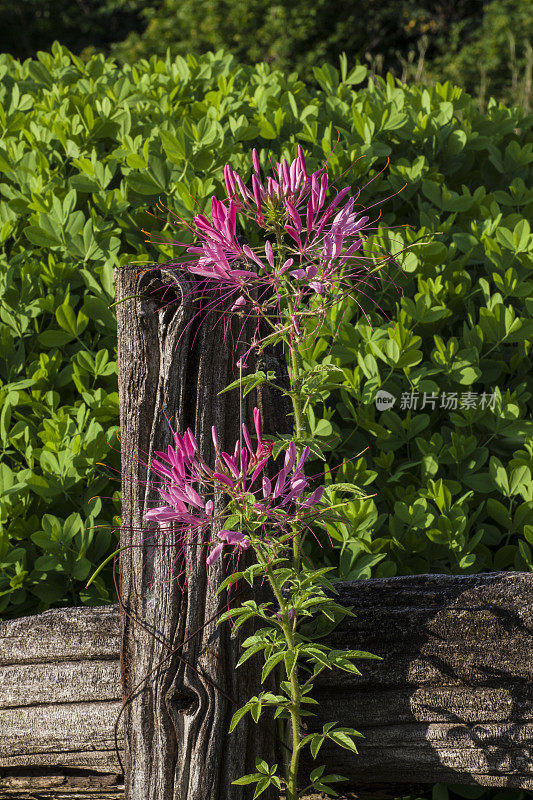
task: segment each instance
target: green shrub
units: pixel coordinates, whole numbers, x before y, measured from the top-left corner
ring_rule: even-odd
[[[533,0],[458,0],[448,3],[436,3],[425,0],[400,0],[378,3],[373,0],[314,0],[283,0],[273,3],[268,0],[153,0],[142,12],[147,24],[143,31],[130,31],[124,40],[111,45],[110,54],[131,63],[154,54],[164,56],[168,47],[172,57],[190,52],[201,53],[223,47],[242,63],[271,62],[277,68],[289,71],[295,69],[308,81],[313,81],[313,66],[323,62],[336,63],[341,52],[346,52],[350,60],[367,58],[378,75],[390,72],[404,81],[422,83],[451,80],[477,96],[483,109],[490,96],[507,103],[531,105],[533,55],[531,45],[533,30]]]
[[[348,170],[342,182],[364,186],[361,202],[377,202],[407,187],[383,206],[383,226],[411,224],[392,233],[402,271],[394,276],[405,297],[387,287],[375,299],[395,324],[393,328],[367,303],[372,329],[359,313],[342,326],[338,343],[329,355],[322,340],[306,356],[310,364],[329,358],[343,369],[342,387],[323,388],[313,424],[317,435],[332,438],[329,466],[369,445],[369,452],[352,467],[357,479],[379,494],[364,505],[352,504],[354,530],[343,532],[331,555],[348,578],[401,572],[527,568],[531,561],[533,440],[526,410],[530,402],[531,270],[532,237],[526,219],[532,215],[530,120],[519,109],[493,105],[482,116],[473,100],[449,83],[428,90],[396,84],[393,78],[368,80],[365,66],[315,69],[320,90],[309,90],[294,72],[288,76],[265,65],[244,68],[223,52],[197,57],[144,61],[122,68],[98,55],[85,64],[55,42],[52,50],[22,64],[5,55],[0,57],[1,140],[0,265],[0,446],[0,612],[6,617],[38,612],[52,606],[105,603],[115,598],[110,567],[85,591],[86,576],[116,545],[113,515],[119,512],[118,406],[113,274],[116,265],[169,259],[176,251],[147,245],[141,229],[161,230],[165,222],[146,215],[158,198],[187,218],[216,194],[223,197],[222,169],[226,162],[244,173],[251,167],[251,148],[291,157],[301,142],[313,170],[328,156],[332,174]],[[423,392],[497,389],[496,410],[406,413],[397,408],[377,414],[373,398],[381,386],[395,394],[415,388]],[[402,244],[434,235],[432,243],[402,256]]]

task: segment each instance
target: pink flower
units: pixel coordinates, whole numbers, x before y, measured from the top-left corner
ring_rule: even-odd
[[[355,198],[349,199],[350,187],[343,188],[328,202],[325,197],[331,189],[326,166],[309,175],[302,147],[298,146],[297,156],[290,164],[284,159],[274,167],[275,176],[262,180],[258,152],[252,151],[253,168],[249,186],[228,164],[224,169],[227,200],[211,199],[211,218],[203,214],[195,215],[192,224],[183,222],[196,237],[195,243],[172,242],[185,248],[189,256],[156,267],[178,267],[196,278],[191,292],[201,294],[211,290],[213,297],[202,309],[203,315],[222,307],[224,314],[219,318],[226,324],[226,314],[239,314],[255,320],[258,327],[260,317],[267,317],[275,324],[287,329],[288,322],[294,338],[302,336],[304,315],[314,315],[319,326],[328,308],[355,293],[372,301],[381,268],[394,259],[386,254],[377,263],[363,253],[363,231],[368,228],[371,218],[355,208]],[[280,225],[285,234],[281,242],[283,261],[269,239],[258,249],[247,244],[237,232],[237,215],[240,211],[252,217],[262,229],[279,237]]]
[[[228,199],[236,203],[237,210],[245,209],[254,215],[255,219],[260,225],[264,225],[264,205],[278,205],[286,200],[297,206],[310,191],[313,184],[313,178],[317,181],[322,169],[310,176],[307,172],[303,148],[299,144],[297,158],[289,166],[285,159],[276,165],[277,181],[268,176],[265,186],[261,181],[259,159],[257,150],[252,150],[252,158],[254,173],[251,179],[251,190],[246,187],[240,176],[227,165],[224,170],[224,175]]]
[[[323,489],[317,489],[305,500],[304,493],[308,486],[303,469],[311,450],[306,446],[297,462],[296,445],[291,441],[286,452],[283,466],[273,482],[264,473],[271,456],[274,442],[264,440],[260,411],[256,408],[253,413],[255,433],[257,441],[254,446],[248,427],[243,423],[244,446],[237,442],[233,454],[222,451],[216,429],[212,428],[212,437],[216,455],[214,469],[203,461],[198,452],[198,446],[191,431],[187,430],[183,435],[173,432],[174,446],[167,447],[167,452],[156,451],[151,462],[152,470],[163,478],[164,485],[157,489],[165,505],[145,511],[145,519],[164,525],[170,524],[179,537],[183,553],[187,544],[198,539],[207,530],[212,538],[214,523],[225,517],[215,515],[213,499],[205,500],[206,495],[223,495],[241,505],[245,503],[254,511],[256,523],[271,536],[273,531],[284,531],[302,508],[308,508],[319,503]],[[221,557],[224,546],[232,546],[236,553],[251,547],[250,538],[240,531],[222,529],[217,536],[219,541],[205,559],[209,566]]]
[[[242,534],[243,533],[237,531],[221,530],[218,535],[218,539],[222,540],[222,544],[217,544],[208,556],[206,560],[207,565],[210,566],[214,563],[221,557],[225,543],[227,545],[232,545],[236,547],[236,551],[247,550],[251,545],[251,541]]]

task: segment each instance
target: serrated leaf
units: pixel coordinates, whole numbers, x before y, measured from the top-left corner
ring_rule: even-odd
[[[237,668],[247,661],[251,657],[262,650],[268,645],[265,644],[258,644],[247,649],[246,651],[240,658],[235,666]]]
[[[260,717],[262,709],[261,707],[261,703],[259,700],[258,702],[254,703],[251,708],[251,715],[255,722],[257,723]]]
[[[324,741],[324,736],[319,734],[315,734],[312,739],[310,745],[310,749],[313,759],[315,759]]]
[[[254,774],[249,774],[242,777],[233,781],[232,780],[232,785],[246,785],[257,782],[259,780],[263,777],[259,772]]]
[[[261,683],[263,683],[270,673],[276,666],[281,661],[284,659],[284,652],[278,653],[267,660],[263,667],[262,672],[261,679]]]

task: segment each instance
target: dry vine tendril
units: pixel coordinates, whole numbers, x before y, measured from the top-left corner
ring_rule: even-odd
[[[350,187],[341,190],[326,204],[329,182],[326,167],[309,175],[302,148],[290,166],[284,159],[276,168],[277,176],[262,183],[258,153],[253,151],[253,171],[250,188],[228,165],[224,171],[227,200],[211,199],[211,219],[197,214],[193,226],[179,220],[195,234],[195,244],[174,241],[192,255],[156,267],[175,268],[195,276],[198,296],[213,293],[208,308],[214,310],[233,302],[228,314],[254,320],[270,331],[261,340],[258,335],[239,363],[240,377],[223,391],[238,389],[243,397],[260,384],[270,384],[292,400],[294,433],[265,440],[259,410],[254,410],[255,437],[243,423],[242,434],[231,454],[221,450],[215,428],[211,429],[216,456],[213,465],[202,460],[192,431],[174,432],[174,445],[165,452],[156,452],[150,466],[163,480],[158,492],[166,504],[146,511],[145,520],[172,525],[184,554],[190,541],[203,541],[207,531],[210,535],[206,562],[208,567],[230,550],[233,557],[251,548],[255,562],[245,570],[234,569],[218,589],[218,594],[243,579],[252,587],[256,579],[266,576],[278,606],[248,600],[224,613],[218,622],[233,621],[233,634],[248,619],[258,619],[263,626],[243,642],[244,650],[237,667],[258,653],[263,657],[262,684],[274,669],[279,676],[276,693],[263,690],[233,714],[230,733],[248,712],[257,724],[265,709],[273,709],[289,754],[282,770],[259,759],[255,772],[233,782],[238,785],[256,784],[254,799],[271,786],[285,788],[287,800],[295,800],[310,789],[336,796],[331,784],[345,779],[340,775],[324,775],[325,766],[314,768],[304,789],[297,786],[298,767],[302,749],[309,747],[314,760],[326,739],[357,754],[354,739],[361,734],[331,721],[320,732],[301,737],[302,718],[313,714],[307,707],[317,703],[311,696],[315,679],[325,669],[336,668],[360,675],[354,661],[377,656],[357,650],[335,650],[317,640],[350,612],[331,598],[337,592],[327,575],[331,568],[314,570],[305,564],[303,541],[326,521],[341,520],[343,504],[329,504],[323,486],[312,486],[304,470],[311,453],[324,459],[320,445],[309,436],[306,411],[322,387],[334,385],[340,368],[327,364],[305,373],[299,353],[300,346],[321,329],[328,310],[356,292],[365,297],[383,277],[379,272],[392,258],[384,252],[377,260],[364,254],[363,231],[371,229],[370,217],[356,210],[356,198],[348,198]],[[283,344],[291,386],[277,386],[275,373],[266,369],[242,376],[251,349],[262,351],[268,344]],[[261,248],[252,249],[237,233],[237,213],[252,219],[267,237]],[[364,498],[356,485],[335,483],[335,490]],[[271,480],[271,461],[284,452],[283,466]],[[225,498],[223,512],[215,513],[214,497]]]

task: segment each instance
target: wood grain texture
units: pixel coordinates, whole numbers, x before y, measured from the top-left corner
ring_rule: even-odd
[[[328,639],[333,647],[365,649],[383,657],[383,662],[361,662],[361,678],[336,671],[319,677],[314,694],[320,705],[320,718],[307,724],[309,731],[320,729],[323,721],[336,719],[359,730],[365,736],[359,747],[360,757],[346,755],[346,751],[324,745],[324,757],[332,769],[361,781],[419,782],[431,775],[433,781],[514,788],[533,788],[533,707],[532,703],[533,603],[533,578],[530,574],[497,573],[480,576],[418,576],[338,584],[342,600],[357,616],[348,620]]]
[[[115,752],[114,725],[121,708],[120,677],[120,630],[118,606],[89,608],[66,608],[50,610],[42,614],[0,623],[0,797],[22,800],[53,798],[57,800],[118,800],[124,798],[123,779]],[[119,742],[124,735],[119,725]]]
[[[249,343],[253,332],[238,318],[225,330],[215,314],[203,321],[192,299],[193,284],[170,270],[116,270],[116,299],[135,297],[117,305],[123,484],[121,545],[132,545],[121,554],[122,596],[127,613],[122,615],[122,657],[125,697],[145,678],[126,712],[126,795],[129,800],[229,800],[236,795],[231,781],[254,769],[257,756],[273,762],[275,741],[273,726],[262,727],[260,738],[252,719],[246,718],[232,737],[226,736],[232,713],[260,690],[259,665],[237,675],[234,668],[240,654],[240,641],[254,629],[244,626],[237,639],[230,639],[228,627],[219,628],[213,617],[224,610],[224,598],[216,596],[216,589],[225,574],[222,560],[206,571],[206,542],[190,543],[181,553],[175,536],[163,535],[154,523],[142,530],[143,513],[161,498],[152,486],[146,486],[147,472],[140,460],[148,463],[155,450],[164,450],[173,442],[166,416],[180,432],[191,426],[203,458],[214,463],[211,426],[216,425],[222,449],[232,452],[240,431],[238,393],[217,394],[239,375],[235,363],[245,348],[231,345],[238,335]],[[250,424],[254,402],[262,409],[265,432],[283,430],[283,416],[268,396],[249,394],[243,403],[242,419]],[[183,592],[173,576],[187,568],[188,585]],[[253,786],[238,791],[243,800],[253,795]],[[159,664],[178,645],[180,651]]]
[[[361,796],[390,797],[406,788],[436,782],[533,789],[532,623],[533,575],[517,573],[495,573],[475,576],[414,576],[339,584],[340,601],[353,608],[355,618],[347,618],[327,640],[334,647],[364,649],[383,656],[383,662],[359,661],[360,677],[332,671],[322,675],[316,685],[317,719],[307,718],[308,730],[320,729],[325,722],[336,720],[364,732],[357,757],[342,749],[323,747],[319,755],[332,769],[351,778],[345,786]],[[113,727],[122,703],[119,669],[120,617],[117,605],[98,608],[60,609],[0,624],[0,797],[116,800],[123,797],[122,777],[114,749]],[[251,732],[260,747],[262,739],[255,725]]]

